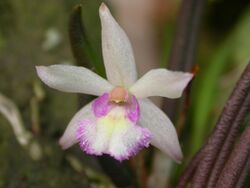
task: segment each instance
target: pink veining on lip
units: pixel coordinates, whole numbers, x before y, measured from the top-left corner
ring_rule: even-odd
[[[87,120],[82,120],[84,121],[80,122],[76,133],[76,136],[79,141],[80,148],[88,154],[93,154],[95,153],[91,147],[89,142],[86,138],[86,135],[84,134],[87,134],[86,128],[87,126],[91,126],[91,121]]]

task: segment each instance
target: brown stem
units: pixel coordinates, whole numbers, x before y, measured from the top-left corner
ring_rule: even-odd
[[[212,168],[211,176],[209,180],[209,184],[208,187],[214,188],[222,169],[226,162],[234,145],[235,139],[239,134],[239,132],[240,126],[244,118],[249,111],[250,109],[250,93],[245,100],[243,106],[240,110],[230,129],[229,133],[227,136],[223,146],[216,160],[216,162],[213,169]]]
[[[198,36],[201,20],[201,18],[205,2],[205,0],[184,0],[186,1],[182,1],[179,17],[177,21],[177,28],[175,37],[172,50],[171,52],[169,64],[169,68],[176,70],[190,71],[194,62]]]
[[[237,183],[235,187],[238,188],[242,188],[244,184],[245,181],[250,169],[250,159],[249,157],[246,165],[245,165],[243,170]]]
[[[241,136],[238,143],[235,145],[234,149],[227,162],[220,176],[216,185],[216,188],[234,188],[239,180],[240,176],[244,169],[244,166],[247,165],[248,160],[250,153],[250,122],[247,127]]]
[[[222,147],[227,135],[228,134],[233,121],[235,120],[244,101],[249,92],[250,88],[250,64],[248,64],[246,68],[236,86],[232,94],[226,104],[220,117],[218,121],[215,129],[208,141],[208,142],[204,149],[204,158],[200,163],[199,167],[196,172],[193,179],[193,188],[205,187],[210,173],[217,156],[219,152]]]
[[[192,67],[195,63],[196,51],[198,35],[201,23],[202,15],[205,3],[205,0],[183,0],[181,5],[180,10],[179,16],[177,22],[177,27],[175,36],[171,53],[170,52],[170,57],[168,65],[168,69],[174,70],[191,71]],[[177,100],[171,100],[165,99],[163,106],[164,111],[169,115],[170,119],[174,119],[179,107]]]
[[[203,151],[202,149],[197,153],[196,154],[191,161],[188,166],[183,173],[180,179],[176,188],[185,188],[190,180],[191,180],[196,169],[203,156]]]

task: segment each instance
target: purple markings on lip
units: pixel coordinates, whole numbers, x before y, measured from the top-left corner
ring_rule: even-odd
[[[104,116],[112,109],[112,105],[110,104],[109,103],[109,95],[108,93],[104,93],[103,95],[95,99],[93,103],[92,104],[92,109],[94,113],[94,115],[98,118]]]
[[[140,107],[138,102],[135,96],[132,96],[131,99],[130,103],[127,107],[127,115],[130,120],[135,123],[137,123],[138,119],[139,121],[140,113]]]

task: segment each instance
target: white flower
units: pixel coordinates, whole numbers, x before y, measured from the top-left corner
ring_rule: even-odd
[[[99,12],[101,20],[102,30],[102,45],[103,57],[108,81],[86,68],[67,65],[37,66],[37,72],[42,81],[51,87],[66,92],[83,93],[98,96],[99,97],[81,109],[71,120],[59,142],[63,149],[68,148],[78,142],[82,150],[89,154],[97,155],[108,154],[120,161],[126,159],[135,154],[141,149],[151,144],[158,148],[177,162],[182,161],[182,153],[175,128],[167,116],[146,97],[159,96],[171,98],[177,98],[181,96],[184,89],[194,75],[187,73],[170,71],[165,69],[155,69],[148,72],[138,80],[135,62],[131,45],[127,36],[123,30],[114,19],[104,3],[100,7]]]

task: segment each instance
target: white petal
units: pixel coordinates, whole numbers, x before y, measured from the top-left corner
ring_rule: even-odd
[[[137,77],[136,67],[132,48],[129,40],[127,36],[123,30],[118,24],[112,16],[109,10],[103,2],[100,7],[99,12],[101,20],[102,30],[102,48],[105,67],[108,80],[115,86],[123,86],[128,87],[132,85],[136,81]]]
[[[144,98],[152,96],[159,96],[171,98],[178,98],[181,96],[184,89],[193,76],[193,74],[189,73],[180,72],[174,71],[170,71],[166,69],[154,69],[148,72],[141,78],[130,88],[130,92],[134,94],[137,98]]]
[[[79,126],[79,123],[82,121],[90,119],[93,119],[93,114],[91,106],[91,103],[89,103],[89,104],[85,106],[77,112],[69,123],[62,137],[60,138],[59,143],[63,149],[66,149],[70,147],[74,144],[78,142],[76,134],[76,132]]]
[[[53,65],[49,66],[38,66],[36,67],[38,75],[43,82],[49,86],[58,90],[66,92],[84,93],[87,94],[99,96],[103,94],[105,92],[107,92],[111,90],[113,86],[104,79],[98,75],[91,71],[83,67],[80,67],[68,65]]]
[[[152,134],[152,140],[151,144],[158,148],[162,151],[167,154],[177,162],[181,161],[183,156],[182,153],[175,128],[172,123],[169,119],[163,112],[162,110],[161,110],[149,100],[147,99],[140,99],[139,102],[141,110],[141,117],[139,121],[140,125],[150,130]]]

